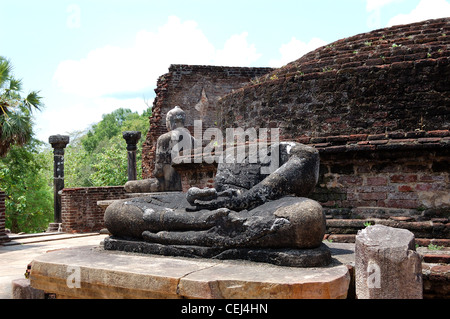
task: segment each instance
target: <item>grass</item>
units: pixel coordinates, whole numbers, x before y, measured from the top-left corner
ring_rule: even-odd
[[[427,248],[430,250],[441,250],[445,247],[444,246],[440,246],[433,244],[429,244]]]

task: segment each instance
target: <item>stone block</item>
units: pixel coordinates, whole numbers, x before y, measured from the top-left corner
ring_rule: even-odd
[[[44,291],[37,289],[34,288],[30,286],[30,280],[25,278],[21,279],[17,279],[12,281],[12,298],[15,299],[45,299],[45,295]]]
[[[415,240],[414,236],[410,231],[381,225],[370,226],[358,232],[356,237],[355,252],[355,271],[356,295],[358,299],[420,299],[423,297],[421,256],[415,250]]]

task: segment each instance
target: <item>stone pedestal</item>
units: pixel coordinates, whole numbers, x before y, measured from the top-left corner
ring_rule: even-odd
[[[104,241],[104,249],[108,250],[138,253],[195,258],[202,258],[224,260],[244,260],[267,263],[280,266],[301,267],[305,268],[310,267],[321,267],[329,265],[332,260],[330,249],[323,243],[318,248],[298,249],[287,248],[283,249],[244,248],[232,248],[228,249],[209,247],[182,245],[162,245],[154,243],[148,243],[144,241],[135,241],[119,239],[112,237],[107,237]]]
[[[348,267],[337,262],[327,267],[311,268],[281,267],[268,264],[243,261],[229,261],[148,255],[103,250],[100,246],[86,246],[49,252],[33,259],[30,277],[32,287],[56,294],[56,298],[105,298],[109,299],[120,298],[185,298],[218,299],[325,299],[346,298],[350,280]]]
[[[356,235],[355,256],[355,273],[356,295],[358,299],[421,299],[423,295],[421,257],[415,250],[414,234],[407,230],[378,225],[365,228]]]

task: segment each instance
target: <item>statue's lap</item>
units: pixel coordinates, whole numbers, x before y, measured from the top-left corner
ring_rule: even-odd
[[[325,217],[319,204],[311,199],[296,197],[289,197],[267,202],[251,210],[238,212],[224,209],[210,210],[194,210],[186,200],[184,193],[167,193],[163,195],[154,195],[117,202],[108,209],[108,215],[104,217],[109,224],[121,227],[108,226],[113,236],[105,240],[105,249],[117,250],[174,256],[223,259],[242,259],[265,262],[280,265],[304,267],[326,266],[331,260],[330,252],[322,242],[325,231]]]

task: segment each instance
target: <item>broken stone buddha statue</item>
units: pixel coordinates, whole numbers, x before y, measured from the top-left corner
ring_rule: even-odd
[[[154,178],[139,180],[128,181],[124,186],[127,193],[147,193],[156,192],[179,191],[182,189],[181,180],[180,176],[172,166],[172,160],[171,151],[173,150],[174,146],[178,144],[183,137],[190,138],[191,148],[194,142],[194,140],[189,131],[185,126],[186,113],[178,106],[176,106],[168,112],[166,118],[166,125],[168,132],[160,136],[157,141],[155,156],[155,167],[153,171]]]
[[[280,166],[270,174],[261,174],[262,168],[269,163],[250,163],[252,148],[247,147],[248,151],[244,161],[238,162],[224,161],[218,165],[214,188],[199,189],[194,187],[186,193],[178,192],[159,194],[117,201],[110,205],[105,212],[105,225],[112,235],[105,239],[104,249],[122,250],[175,256],[215,258],[220,259],[244,259],[291,266],[321,266],[329,263],[331,259],[328,248],[322,242],[325,231],[325,217],[320,204],[313,200],[305,198],[314,188],[318,180],[319,156],[317,149],[302,144],[290,142],[282,142],[271,145],[272,154],[279,155],[278,162]]]

